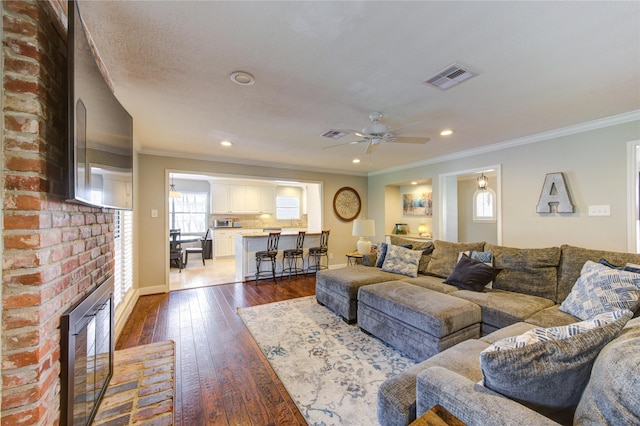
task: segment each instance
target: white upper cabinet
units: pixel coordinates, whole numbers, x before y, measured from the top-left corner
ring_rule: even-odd
[[[246,214],[275,213],[275,186],[264,186],[211,183],[211,213],[216,214],[242,213]]]
[[[261,187],[255,186],[245,186],[245,211],[252,213],[262,213],[261,204]]]
[[[276,188],[272,186],[264,186],[260,188],[260,205],[261,213],[265,213],[274,214],[275,212],[275,208]]]
[[[245,195],[246,193],[244,185],[229,185],[230,203],[230,211],[234,213],[246,212],[246,200]]]
[[[230,212],[231,208],[229,200],[229,185],[223,184],[211,183],[211,212],[214,214],[226,214]]]

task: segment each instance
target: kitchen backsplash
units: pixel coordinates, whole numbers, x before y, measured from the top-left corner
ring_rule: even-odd
[[[215,214],[217,215],[210,215],[209,225],[213,228],[213,221],[216,219],[228,219],[233,221],[242,223],[242,228],[249,229],[259,229],[271,227],[290,228],[306,228],[308,224],[307,215],[301,215],[301,219],[297,220],[276,220],[274,215],[264,215],[258,214],[254,215],[248,214],[224,215]]]

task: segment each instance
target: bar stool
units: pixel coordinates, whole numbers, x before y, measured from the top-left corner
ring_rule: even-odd
[[[270,232],[267,241],[267,251],[258,251],[255,253],[256,265],[256,286],[260,278],[266,277],[266,274],[270,271],[261,271],[261,266],[263,262],[271,262],[271,275],[275,283],[277,283],[275,274],[276,270],[276,259],[280,232]]]
[[[294,272],[297,278],[298,272],[304,273],[304,266],[303,247],[305,236],[305,231],[299,231],[297,236],[296,245],[294,249],[287,249],[283,250],[282,270],[281,275],[281,280],[285,272],[288,272],[290,281],[292,272]],[[302,266],[298,268],[298,260],[302,260]],[[285,260],[287,264],[285,268]]]
[[[307,261],[307,273],[312,272],[316,272],[319,270],[328,268],[328,242],[330,230],[324,230],[321,232],[320,243],[320,247],[313,247],[309,248],[308,256]],[[322,265],[321,259],[322,257],[326,258],[326,265]]]

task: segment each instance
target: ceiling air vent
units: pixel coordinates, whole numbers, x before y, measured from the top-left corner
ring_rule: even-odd
[[[464,69],[456,64],[452,64],[436,74],[423,81],[423,83],[436,87],[442,90],[446,90],[461,83],[462,82],[476,76],[477,74],[468,70]]]
[[[333,139],[339,139],[347,135],[348,133],[343,131],[337,130],[328,130],[320,135],[320,136]]]

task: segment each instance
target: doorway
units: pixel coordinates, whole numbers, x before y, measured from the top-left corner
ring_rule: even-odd
[[[166,278],[170,291],[214,285],[241,282],[243,274],[242,267],[237,267],[235,260],[235,234],[262,232],[263,228],[278,227],[284,231],[288,228],[296,229],[301,227],[313,232],[321,230],[322,226],[321,182],[300,182],[251,177],[207,174],[186,171],[166,170],[170,189],[167,201],[167,228],[181,228],[181,234],[189,236],[202,237],[208,229],[211,236],[209,255],[205,256],[204,266],[200,255],[190,256],[181,270],[174,265],[168,270]],[[291,198],[293,195],[299,199],[299,220],[279,219],[277,213],[277,197]],[[232,202],[221,207],[224,186],[228,187],[227,199]],[[200,241],[193,241],[182,246],[198,246]],[[238,210],[237,205],[244,205],[246,210]],[[237,194],[243,194],[243,200],[237,199]],[[222,223],[229,224],[229,228],[222,227]],[[270,202],[260,202],[269,199]],[[167,253],[169,243],[167,238]]]
[[[501,201],[501,165],[496,165],[447,173],[439,175],[439,228],[440,232],[439,239],[452,242],[465,241],[485,241],[500,245],[502,240]],[[487,189],[483,190],[478,188],[478,179],[481,175],[488,179]],[[489,213],[490,208],[492,214],[478,214],[478,207]]]

